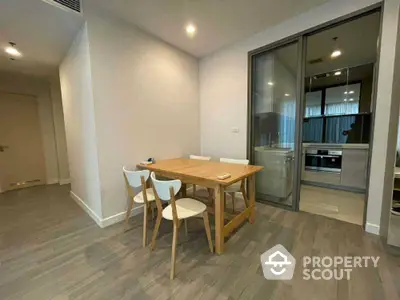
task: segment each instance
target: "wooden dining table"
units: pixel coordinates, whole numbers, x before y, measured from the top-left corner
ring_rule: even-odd
[[[229,236],[232,232],[247,220],[252,224],[255,219],[255,174],[264,168],[260,166],[248,165],[225,163],[212,161],[196,160],[184,158],[177,158],[173,159],[161,160],[149,165],[139,164],[138,168],[154,171],[157,175],[173,179],[178,179],[182,181],[182,196],[186,197],[186,184],[193,184],[215,190],[214,217],[215,215],[215,252],[221,255],[224,251],[224,246],[225,238]],[[236,182],[244,180],[247,179],[248,186],[247,191],[247,196],[249,205],[241,212],[234,216],[225,224],[225,217],[224,196],[226,187]],[[217,178],[220,174],[230,173],[230,177],[222,180]]]

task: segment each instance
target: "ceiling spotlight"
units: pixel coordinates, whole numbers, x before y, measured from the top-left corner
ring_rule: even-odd
[[[16,45],[15,43],[11,42],[8,43],[11,45],[5,48],[5,52],[12,56],[16,57],[20,57],[22,55],[20,51],[15,47]]]
[[[340,50],[334,50],[331,55],[331,58],[335,58],[341,55],[342,54]]]
[[[347,98],[346,99],[345,97],[344,102],[347,102]]]
[[[337,76],[340,75],[341,75],[341,71],[337,71],[333,74]]]
[[[270,80],[267,84],[271,86],[273,86],[275,84],[271,81]]]
[[[186,27],[186,32],[190,37],[194,36],[197,30],[195,26],[196,25],[190,24],[189,23]]]
[[[352,98],[350,98],[349,101],[354,101],[354,99]]]
[[[342,53],[337,44],[337,39],[339,38],[335,37],[333,39],[335,46],[334,44],[334,49],[332,53],[331,54],[331,58],[335,58],[341,55]]]
[[[354,91],[349,91],[349,94],[354,94]]]
[[[291,94],[285,93],[284,96],[289,97],[290,95]]]
[[[348,94],[347,90],[346,92],[345,90],[344,94]]]

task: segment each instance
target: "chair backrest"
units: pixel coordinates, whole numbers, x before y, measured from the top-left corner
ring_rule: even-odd
[[[151,174],[151,178],[153,185],[154,188],[156,192],[156,198],[158,195],[158,198],[164,201],[168,201],[171,200],[170,189],[172,186],[175,195],[178,193],[182,185],[181,181],[179,180],[169,180],[167,181],[157,180],[153,171]]]
[[[128,183],[131,187],[136,188],[142,185],[141,178],[143,176],[146,182],[149,177],[150,173],[149,170],[140,170],[142,171],[130,170],[130,168],[125,166],[123,167],[123,171],[126,177],[126,179]]]
[[[249,164],[249,160],[245,159],[236,159],[224,158],[220,158],[220,162],[236,164],[240,164],[247,165]]]
[[[207,161],[211,160],[211,157],[204,156],[190,155],[189,158],[192,159],[199,160],[203,160]]]

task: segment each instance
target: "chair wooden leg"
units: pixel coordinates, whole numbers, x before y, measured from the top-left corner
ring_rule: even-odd
[[[154,207],[153,202],[150,202],[151,213],[151,217],[154,225]]]
[[[244,183],[242,183],[241,187],[241,191],[243,198],[245,202],[246,208],[250,207],[249,206],[249,203],[246,192],[244,185]]]
[[[128,203],[127,212],[126,210],[125,225],[125,230],[127,230],[129,226],[129,220],[130,216],[133,206],[133,198],[130,197]]]
[[[181,191],[182,197],[183,198],[185,198],[187,195],[187,187],[185,183],[182,183]]]
[[[249,187],[248,191],[249,201],[250,212],[249,221],[252,225],[253,224],[255,220],[255,174],[254,174],[248,177],[248,183]]]
[[[213,253],[213,245],[211,237],[211,231],[209,221],[208,214],[206,210],[204,213],[203,211],[203,217],[205,229],[209,246],[211,253]]]
[[[148,212],[149,208],[145,203],[144,207],[144,211],[143,226],[143,246],[145,249],[147,242],[147,226]]]
[[[209,188],[207,189],[208,191],[208,196],[209,204],[212,205],[213,203],[213,189]]]
[[[226,202],[226,195],[224,192],[223,196],[224,202],[224,207],[226,208],[227,207]]]
[[[188,236],[188,230],[187,223],[187,219],[184,219],[185,234],[185,236]]]
[[[154,250],[159,229],[162,218],[162,217],[161,213],[158,213],[156,223],[153,232],[151,246],[151,250]]]
[[[231,192],[230,194],[232,201],[232,211],[235,212],[235,192]]]
[[[171,264],[170,279],[173,280],[175,275],[175,271],[176,253],[176,248],[178,236],[178,223],[177,225],[174,221],[173,232],[172,251],[171,260]]]

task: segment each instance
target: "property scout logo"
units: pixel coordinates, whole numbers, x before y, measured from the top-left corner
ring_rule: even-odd
[[[326,256],[322,257],[316,256],[304,256],[302,259],[302,278],[305,280],[351,280],[351,273],[354,268],[366,268],[372,266],[377,268],[380,257],[368,256]],[[260,258],[264,277],[269,280],[291,280],[293,277],[296,264],[296,260],[282,245],[278,244],[262,254]]]

